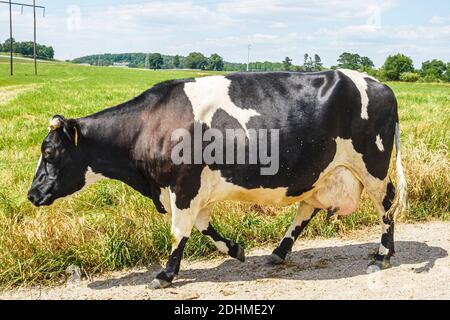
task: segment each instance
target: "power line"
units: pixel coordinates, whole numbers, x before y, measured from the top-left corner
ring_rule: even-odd
[[[11,0],[7,1],[0,1],[0,3],[7,4],[9,5],[9,10],[10,32],[10,75],[13,76],[13,41],[12,18],[12,5],[21,6],[21,11],[23,14],[23,7],[33,7],[34,27],[34,34],[33,49],[34,67],[35,75],[37,75],[37,67],[36,44],[36,8],[43,9],[43,16],[45,17],[45,6],[36,6],[35,0],[33,0],[33,5],[22,3],[13,2]]]

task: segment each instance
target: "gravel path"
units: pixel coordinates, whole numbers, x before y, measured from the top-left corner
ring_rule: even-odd
[[[426,224],[398,225],[396,231],[396,244],[397,254],[392,260],[393,268],[381,272],[366,274],[368,254],[377,248],[379,235],[378,227],[355,232],[351,236],[344,238],[309,240],[300,239],[295,246],[293,252],[285,265],[273,267],[265,263],[265,256],[271,253],[272,247],[254,250],[247,254],[247,261],[243,263],[227,258],[221,258],[199,261],[183,261],[182,268],[179,277],[170,288],[155,291],[148,289],[147,285],[159,270],[160,266],[151,266],[150,270],[144,269],[135,269],[116,272],[92,279],[53,288],[18,289],[0,293],[0,299],[450,299],[450,223],[435,222]]]

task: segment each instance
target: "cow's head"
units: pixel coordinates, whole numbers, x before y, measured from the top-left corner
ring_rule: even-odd
[[[78,129],[76,120],[68,120],[61,116],[57,115],[50,120],[50,125],[49,132],[42,144],[41,149],[41,157],[39,161],[32,185],[28,193],[28,198],[34,205],[39,206],[50,205],[57,199],[71,194],[81,189],[85,184],[85,175],[87,168],[87,163],[82,151],[78,144]]]

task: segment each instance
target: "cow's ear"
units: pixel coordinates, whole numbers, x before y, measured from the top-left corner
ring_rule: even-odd
[[[78,146],[79,133],[79,129],[77,120],[75,119],[69,119],[65,121],[64,130],[64,132],[72,143],[76,146]]]

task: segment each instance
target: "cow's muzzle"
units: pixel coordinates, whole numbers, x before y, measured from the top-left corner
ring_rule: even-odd
[[[28,193],[27,197],[30,202],[37,207],[51,205],[54,201],[52,194],[41,195],[39,191],[31,189]]]

